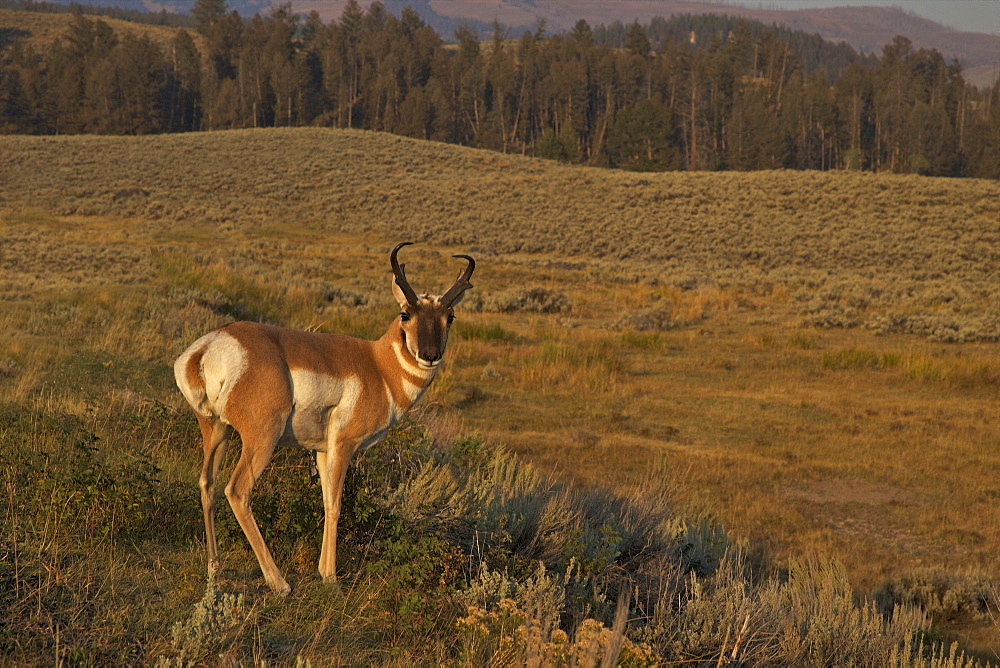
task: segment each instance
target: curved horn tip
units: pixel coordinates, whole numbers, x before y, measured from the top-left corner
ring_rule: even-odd
[[[468,282],[476,268],[476,262],[471,256],[465,255],[454,255],[453,257],[466,260],[467,262],[467,266],[458,280]]]
[[[405,275],[404,265],[400,265],[397,258],[397,251],[404,246],[412,244],[414,242],[402,242],[395,247],[390,254],[390,262],[394,276],[394,281],[402,293],[405,298],[406,302],[413,306],[417,305],[419,300],[415,292],[410,285]]]

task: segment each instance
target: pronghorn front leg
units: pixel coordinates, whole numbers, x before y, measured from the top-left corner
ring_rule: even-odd
[[[336,552],[337,532],[343,489],[348,465],[355,449],[352,444],[339,442],[331,444],[329,452],[317,452],[316,456],[323,494],[324,512],[324,531],[321,552],[318,565],[320,577],[326,582],[336,582]]]

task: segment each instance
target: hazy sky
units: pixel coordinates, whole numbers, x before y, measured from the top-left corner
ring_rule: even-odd
[[[740,4],[751,7],[798,9],[809,7],[824,7],[850,5],[881,6],[896,6],[942,24],[959,30],[979,32],[1000,35],[1000,0],[725,0],[725,4]]]

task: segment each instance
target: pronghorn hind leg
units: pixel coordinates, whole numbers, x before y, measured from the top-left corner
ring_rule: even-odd
[[[285,596],[292,590],[276,565],[259,529],[251,509],[250,500],[253,486],[269,462],[281,433],[281,426],[253,434],[241,432],[243,443],[241,456],[226,487],[225,492],[233,511],[257,558],[266,582],[274,592]],[[283,426],[283,419],[279,424]]]
[[[318,566],[320,576],[325,582],[336,583],[336,551],[337,531],[341,507],[342,494],[348,465],[353,454],[354,448],[343,442],[332,445],[329,453],[317,452],[317,466],[320,476],[323,495],[324,511],[324,530],[321,553]]]
[[[204,458],[200,481],[201,498],[206,534],[206,542],[208,554],[208,571],[211,576],[218,571],[219,563],[215,527],[215,517],[217,508],[215,483],[230,431],[229,427],[216,418],[209,418],[198,414],[197,418],[203,439]]]

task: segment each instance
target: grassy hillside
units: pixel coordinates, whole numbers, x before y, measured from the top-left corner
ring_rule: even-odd
[[[65,38],[74,17],[70,14],[45,13],[5,9],[0,9],[0,38],[14,39],[22,40],[37,53],[46,53],[57,38]],[[130,33],[138,37],[147,37],[154,43],[166,49],[177,33],[177,29],[164,26],[149,25],[105,17],[96,17],[111,27],[118,36]],[[189,31],[200,47],[202,37]],[[0,46],[4,42],[0,39]]]
[[[131,138],[93,137],[0,137],[0,368],[4,535],[0,544],[0,595],[12,614],[0,637],[8,656],[108,661],[251,659],[380,663],[595,659],[621,640],[615,609],[629,610],[624,658],[715,661],[908,664],[920,651],[947,652],[934,639],[958,639],[988,655],[995,638],[998,467],[997,362],[1000,184],[872,175],[794,173],[640,175],[586,169],[369,133],[300,129]],[[227,508],[220,512],[223,579],[206,584],[197,494],[197,430],[170,378],[170,361],[200,333],[239,317],[375,338],[393,315],[386,252],[403,238],[421,243],[407,250],[407,272],[417,289],[437,290],[455,278],[454,252],[470,252],[479,260],[474,289],[462,303],[447,363],[413,422],[363,459],[352,474],[340,571],[351,574],[339,591],[312,581],[318,549],[319,492],[303,454],[289,451],[264,478],[254,507],[295,592],[285,601],[263,594],[256,564]]]
[[[387,136],[300,129],[144,138],[4,139],[10,157],[3,186],[10,205],[66,216],[134,218],[153,235],[203,234],[209,228],[232,238],[256,233],[282,239],[299,232],[365,234],[391,240],[401,233],[438,246],[461,246],[535,265],[539,256],[570,264],[602,283],[690,289],[707,286],[761,295],[783,294],[789,314],[815,325],[859,327],[882,333],[912,333],[943,341],[1000,340],[999,284],[992,279],[1000,258],[1000,186],[996,182],[866,174],[798,172],[636,174],[581,168]],[[589,305],[596,315],[618,311],[620,304]]]

